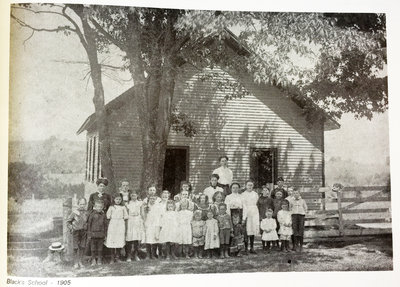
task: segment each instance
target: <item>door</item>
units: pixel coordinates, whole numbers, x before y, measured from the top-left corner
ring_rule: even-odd
[[[250,148],[250,177],[254,182],[256,188],[260,188],[264,185],[270,183],[276,184],[277,174],[278,170],[277,169],[277,148]]]
[[[189,147],[183,147],[169,146],[166,151],[164,168],[163,181],[163,189],[171,192],[171,199],[176,194],[180,192],[180,182],[183,181],[188,180],[189,175],[188,173]]]

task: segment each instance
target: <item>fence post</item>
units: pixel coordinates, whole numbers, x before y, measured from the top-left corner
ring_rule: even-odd
[[[344,236],[344,227],[343,220],[342,205],[342,201],[341,203],[342,197],[342,189],[339,189],[337,192],[337,200],[338,206],[339,224],[339,236]]]
[[[70,261],[73,257],[73,244],[72,235],[68,228],[67,227],[66,221],[71,213],[72,211],[72,198],[67,198],[63,203],[63,229],[62,227],[63,233],[63,243],[65,247],[65,258]]]

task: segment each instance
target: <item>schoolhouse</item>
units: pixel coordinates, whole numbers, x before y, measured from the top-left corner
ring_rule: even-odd
[[[238,73],[232,74],[218,67],[199,69],[185,63],[175,85],[174,104],[176,109],[185,113],[195,126],[197,133],[194,137],[190,138],[170,130],[165,162],[163,188],[170,190],[174,194],[178,192],[180,180],[189,180],[195,189],[202,190],[209,185],[209,177],[212,171],[219,166],[218,157],[226,154],[229,158],[229,167],[233,172],[234,180],[242,184],[248,178],[254,179],[257,188],[266,183],[275,183],[278,176],[283,176],[288,184],[296,186],[324,186],[324,132],[341,127],[334,119],[327,117],[320,122],[308,123],[299,104],[286,96],[282,90],[275,86],[255,83],[251,76]],[[116,180],[127,179],[130,183],[131,188],[137,188],[139,184],[142,160],[139,123],[132,88],[107,103],[106,108],[110,134],[112,159]],[[85,131],[87,136],[86,175],[86,194],[93,192],[96,179],[102,176],[98,137],[95,122],[95,115],[91,114],[76,133],[80,134]],[[244,96],[230,98],[231,91],[218,88],[218,84],[221,80],[242,86],[246,92]],[[213,77],[207,77],[211,72]]]

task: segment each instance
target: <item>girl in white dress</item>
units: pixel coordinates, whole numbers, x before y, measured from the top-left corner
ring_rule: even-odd
[[[258,194],[253,190],[254,186],[253,181],[249,180],[245,184],[246,190],[240,195],[242,196],[243,210],[243,222],[245,222],[246,229],[245,244],[245,249],[244,254],[247,254],[248,246],[248,242],[250,238],[250,253],[255,254],[254,245],[254,241],[255,235],[259,235],[259,213],[257,205],[258,199]]]
[[[160,224],[160,232],[159,243],[163,245],[164,249],[164,253],[167,259],[175,258],[174,251],[174,246],[178,241],[178,221],[177,213],[175,210],[175,204],[173,200],[168,200],[166,207],[166,211],[162,212]]]
[[[230,188],[231,190],[231,194],[227,195],[225,199],[225,203],[227,206],[227,213],[232,216],[230,217],[238,216],[240,219],[240,224],[242,219],[243,213],[243,206],[241,194],[239,192],[240,188],[240,184],[235,182],[233,183],[232,183]]]
[[[214,251],[220,247],[218,221],[214,218],[214,214],[211,210],[207,212],[207,219],[204,230],[205,238],[205,244],[204,249],[207,254],[208,252],[208,258],[212,258],[212,255]]]
[[[262,236],[263,246],[266,246],[265,249],[268,254],[270,251],[271,245],[274,241],[278,240],[278,236],[276,230],[277,226],[276,221],[272,216],[273,212],[272,209],[267,209],[265,213],[266,217],[261,222],[261,223],[260,227],[263,232]]]
[[[178,237],[179,235],[178,242],[182,250],[182,256],[188,258],[189,258],[189,249],[192,243],[192,234],[191,223],[193,216],[193,211],[189,210],[189,203],[188,199],[183,198],[180,202],[180,209],[178,212],[178,221],[177,219],[178,225]]]
[[[143,202],[138,199],[138,191],[131,191],[129,196],[130,200],[126,206],[128,212],[127,229],[126,235],[127,247],[127,261],[130,263],[132,256],[136,262],[140,260],[138,256],[139,248],[139,244],[144,238],[144,233],[143,220],[141,216],[141,209]]]
[[[109,225],[107,231],[106,246],[113,249],[112,251],[110,264],[114,263],[114,258],[118,262],[120,262],[119,256],[120,254],[120,249],[125,246],[125,235],[126,229],[125,220],[128,219],[128,215],[126,207],[122,204],[122,197],[120,194],[116,194],[114,198],[114,203],[107,211],[106,216],[109,221]]]
[[[292,218],[291,213],[289,210],[289,203],[286,199],[282,203],[282,209],[278,212],[277,217],[280,226],[279,229],[278,234],[280,235],[281,247],[281,251],[284,251],[289,252],[289,241],[291,238],[292,233],[293,235],[292,226]]]
[[[158,197],[155,195],[151,195],[148,199],[148,203],[142,205],[142,215],[144,220],[145,234],[145,240],[147,251],[147,255],[149,259],[153,259],[157,258],[157,244],[159,243],[160,223],[161,211],[160,204],[156,202]]]

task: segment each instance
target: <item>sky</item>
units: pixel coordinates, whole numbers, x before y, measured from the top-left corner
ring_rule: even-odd
[[[92,85],[86,74],[88,70],[86,65],[77,63],[65,63],[69,62],[86,62],[85,53],[77,37],[73,36],[66,36],[61,33],[35,33],[29,40],[24,41],[30,36],[30,32],[11,21],[10,72],[10,121],[9,130],[10,140],[42,140],[54,135],[60,138],[77,141],[85,141],[85,134],[75,135],[82,122],[95,110],[91,101]],[[389,154],[389,143],[388,112],[376,116],[370,121],[366,119],[356,120],[352,114],[345,114],[339,121],[341,128],[333,131],[325,131],[325,151],[327,160],[334,156],[367,164],[373,164],[386,165]],[[117,96],[127,89],[131,87],[130,75],[126,73],[118,73],[119,81],[115,80],[116,73],[104,78],[104,83],[106,102]],[[58,24],[56,18],[46,17],[47,23],[55,28]],[[119,55],[104,59],[106,63],[115,63]],[[41,25],[40,19],[33,24]],[[30,21],[34,18],[26,18]]]

